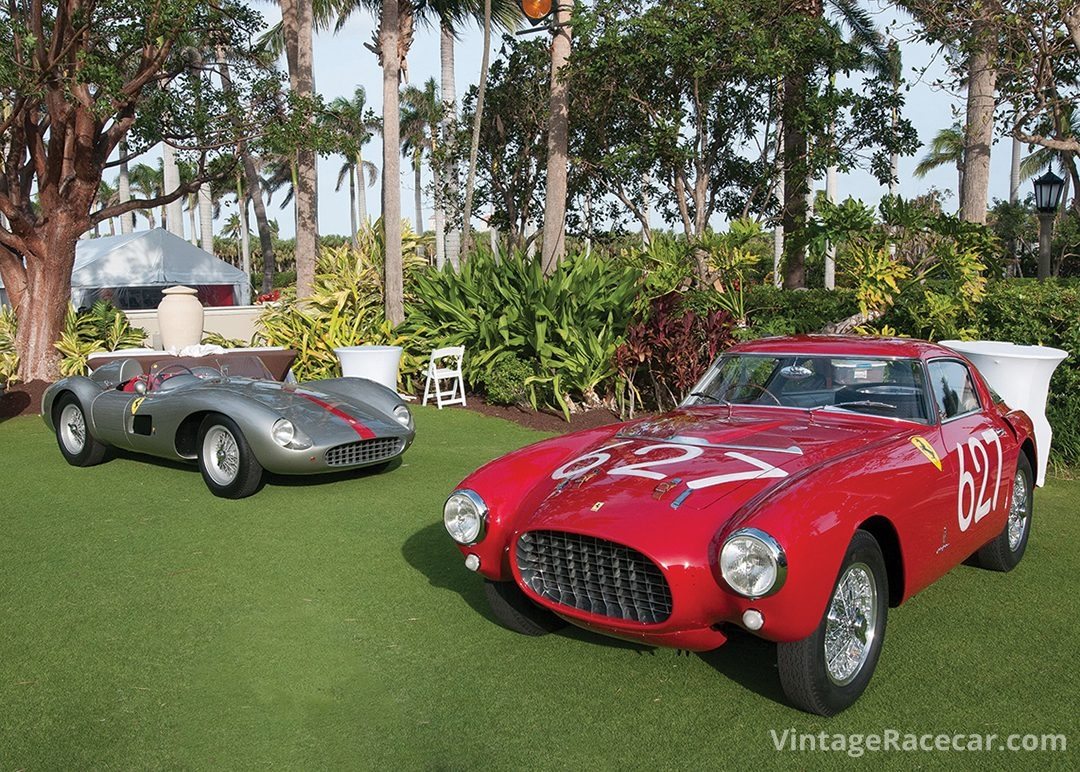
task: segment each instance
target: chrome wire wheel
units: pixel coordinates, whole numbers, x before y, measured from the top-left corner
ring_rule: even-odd
[[[830,680],[839,687],[851,683],[861,671],[872,650],[877,628],[878,589],[873,572],[867,564],[858,562],[848,566],[839,580],[828,609],[824,639],[824,648],[826,671]]]
[[[86,444],[86,426],[84,414],[77,404],[69,403],[62,409],[59,424],[61,440],[68,452],[74,455],[80,454]]]
[[[230,430],[222,426],[218,425],[210,428],[206,433],[203,441],[202,452],[206,471],[217,484],[224,486],[228,485],[236,479],[240,466],[240,453],[236,439]]]
[[[1015,476],[1008,517],[1007,528],[1008,545],[1010,550],[1014,552],[1021,546],[1029,521],[1029,495],[1027,478],[1019,468]]]

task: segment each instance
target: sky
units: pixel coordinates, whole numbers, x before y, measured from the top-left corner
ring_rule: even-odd
[[[870,0],[869,7],[880,29],[888,29],[901,40],[906,78],[910,84],[904,116],[914,124],[924,148],[915,156],[900,159],[900,195],[911,198],[934,186],[951,194],[945,201],[946,209],[956,210],[956,170],[939,168],[921,180],[913,176],[914,167],[935,133],[955,120],[956,111],[963,108],[962,96],[941,89],[933,84],[944,76],[944,65],[931,47],[909,40],[914,32],[904,16],[880,0]],[[370,12],[357,12],[339,33],[317,33],[314,45],[315,86],[328,102],[339,96],[351,97],[358,85],[366,90],[368,104],[381,115],[382,80],[375,56],[362,45],[370,40],[378,22]],[[339,192],[333,191],[343,159],[330,156],[319,161],[319,231],[324,234],[347,234],[350,227],[347,185]],[[419,85],[429,78],[439,79],[439,29],[419,26],[409,56],[409,82]],[[479,77],[483,38],[480,28],[472,27],[464,29],[456,49],[456,79],[458,100]],[[875,204],[885,191],[868,172],[857,171],[839,176],[840,200],[850,195]],[[1011,146],[1008,140],[1000,140],[992,149],[990,199],[1008,197]],[[411,164],[403,159],[401,171],[402,214],[412,222],[414,186]],[[294,230],[292,208],[279,209],[280,195],[271,205],[267,214],[278,221],[282,237],[292,237]],[[278,6],[260,2],[254,5],[271,25],[279,19]],[[378,216],[380,182],[368,190],[368,208],[372,217]],[[382,150],[378,135],[365,149],[365,157],[379,164]],[[426,228],[430,228],[431,206],[430,195],[424,194]],[[501,43],[497,34],[492,40],[493,58]],[[223,219],[236,210],[234,205],[224,207]],[[1030,182],[1021,187],[1022,198],[1030,190]],[[215,220],[215,231],[221,228],[224,219]]]

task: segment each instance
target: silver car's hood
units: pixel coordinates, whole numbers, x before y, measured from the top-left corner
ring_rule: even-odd
[[[388,434],[401,434],[405,429],[393,417],[359,400],[346,398],[341,395],[324,393],[307,385],[299,386],[268,381],[235,378],[224,381],[218,381],[182,387],[184,391],[191,390],[225,391],[245,397],[261,404],[287,418],[311,437],[316,443],[346,441],[371,434],[381,436]]]

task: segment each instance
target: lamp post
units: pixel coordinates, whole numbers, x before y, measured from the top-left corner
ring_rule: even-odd
[[[1053,224],[1062,196],[1064,180],[1049,170],[1044,175],[1034,180],[1035,206],[1039,219],[1039,246],[1038,279],[1044,280],[1050,277],[1051,269],[1051,247]]]

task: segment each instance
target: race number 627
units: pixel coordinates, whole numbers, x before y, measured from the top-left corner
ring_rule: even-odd
[[[997,507],[998,497],[1002,473],[1002,450],[999,436],[991,428],[956,445],[959,469],[958,512],[958,522],[961,532],[966,531],[973,523],[977,523]],[[995,479],[992,492],[987,491],[991,475],[990,445],[994,445],[996,468],[994,475]]]

